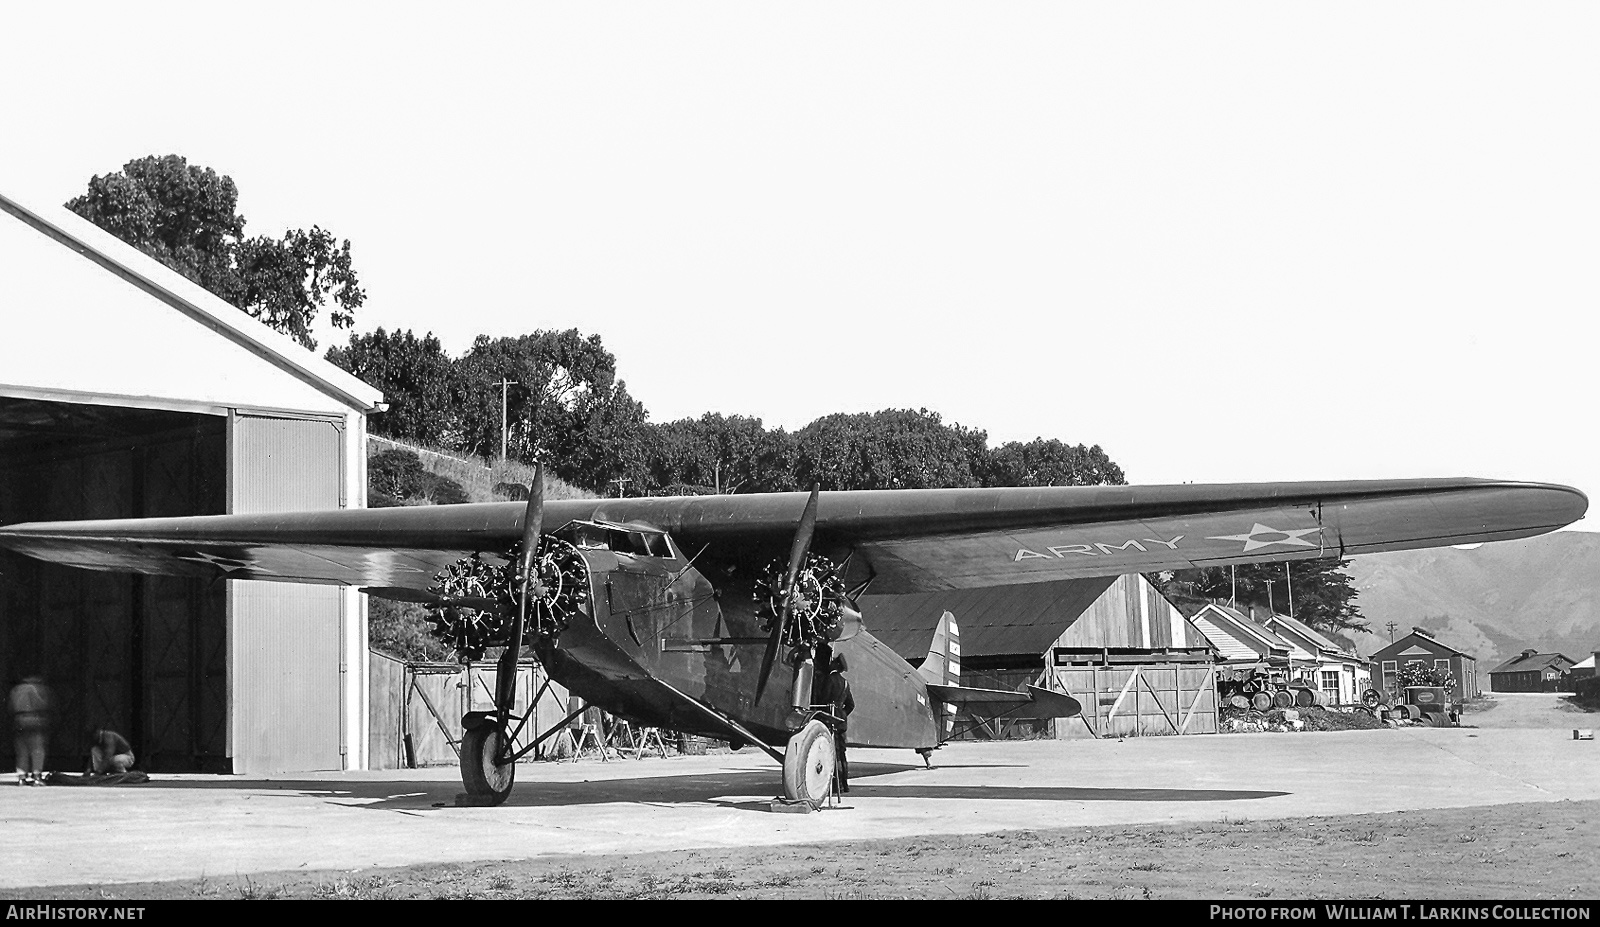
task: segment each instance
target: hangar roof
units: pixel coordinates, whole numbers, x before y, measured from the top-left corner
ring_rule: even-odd
[[[0,270],[9,304],[18,314],[7,323],[37,337],[8,338],[14,353],[1,357],[0,387],[10,393],[55,399],[64,391],[80,402],[106,401],[101,396],[116,397],[116,404],[165,407],[163,400],[196,400],[204,403],[304,410],[338,407],[371,412],[381,403],[382,393],[64,207],[31,205],[0,191]],[[175,311],[174,321],[148,310],[156,304]],[[176,318],[180,314],[198,327]]]

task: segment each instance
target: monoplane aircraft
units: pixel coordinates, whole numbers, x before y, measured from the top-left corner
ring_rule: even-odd
[[[463,718],[462,773],[467,792],[486,803],[501,803],[511,791],[516,761],[539,743],[516,744],[532,713],[514,710],[514,669],[522,649],[531,648],[551,679],[591,704],[635,722],[759,747],[784,766],[784,794],[793,802],[821,803],[832,789],[834,750],[827,705],[817,705],[816,687],[832,654],[847,655],[857,709],[848,721],[848,744],[930,751],[941,743],[953,705],[997,707],[1043,717],[1070,716],[1080,707],[1070,696],[1035,688],[1020,694],[959,686],[959,642],[953,622],[941,623],[921,668],[914,668],[862,627],[858,596],[915,593],[1273,560],[1331,557],[1529,537],[1582,518],[1588,501],[1578,490],[1556,485],[1465,479],[1245,484],[854,491],[548,501],[537,477],[526,504],[510,503],[23,524],[0,529],[0,546],[81,568],[219,578],[355,585],[371,595],[426,603],[464,657],[502,646],[494,709]]]

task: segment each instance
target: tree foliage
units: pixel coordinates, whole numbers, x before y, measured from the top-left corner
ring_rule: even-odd
[[[352,266],[351,246],[320,227],[289,230],[282,238],[244,237],[245,218],[236,212],[238,191],[233,179],[174,155],[144,157],[127,162],[121,172],[91,177],[85,194],[67,202],[66,207],[182,274],[257,319],[290,336],[310,350],[317,346],[309,331],[317,315],[326,306],[333,326],[347,329],[366,298]]]
[[[1400,689],[1415,686],[1430,687],[1434,686],[1454,688],[1455,682],[1454,676],[1449,670],[1418,662],[1411,662],[1402,666],[1397,675]]]
[[[446,476],[429,471],[415,452],[396,447],[374,455],[368,460],[368,486],[369,504],[374,507],[429,504],[459,504],[469,501],[466,491],[458,482]]]
[[[759,418],[708,413],[697,419],[684,419],[651,427],[647,439],[645,487],[669,494],[718,494],[742,492],[786,491],[794,488],[795,441],[782,429],[767,432]]]
[[[369,424],[373,431],[396,438],[439,447],[461,447],[464,431],[462,417],[467,393],[465,380],[458,366],[431,332],[419,339],[410,330],[388,333],[381,327],[366,335],[352,335],[348,346],[331,348],[327,359],[383,392],[388,410],[370,415]]]
[[[596,335],[584,336],[574,328],[563,331],[538,331],[519,337],[479,338],[459,362],[466,393],[462,409],[462,444],[467,450],[487,456],[498,451],[501,440],[502,381],[510,381],[505,388],[508,456],[529,462],[542,459],[564,480],[603,493],[613,480],[629,477],[644,470],[643,429],[647,413],[628,393],[624,382],[616,379],[615,359]]]
[[[922,410],[885,410],[873,413],[838,413],[819,418],[797,432],[798,456],[795,475],[800,486],[819,484],[823,490],[964,487],[977,485],[968,445],[954,429],[944,425],[938,413]]]
[[[944,422],[936,411],[899,409],[826,415],[794,432],[766,428],[759,418],[715,413],[655,425],[616,374],[616,360],[599,338],[573,329],[499,338],[479,337],[464,356],[452,360],[435,337],[379,330],[328,352],[328,359],[382,390],[390,408],[372,419],[373,430],[390,436],[490,458],[498,452],[502,433],[502,397],[504,393],[507,457],[527,462],[542,460],[563,480],[601,494],[652,495],[793,491],[817,483],[827,490],[1114,484],[1123,482],[1122,470],[1099,448],[1042,438],[989,450],[986,432]]]
[[[1286,614],[1320,631],[1331,632],[1367,629],[1368,623],[1355,603],[1358,593],[1346,569],[1350,561],[1333,558],[1319,558],[1270,563],[1241,564],[1235,567],[1223,566],[1155,574],[1146,577],[1174,603],[1198,606],[1208,601],[1224,601],[1232,598],[1241,606],[1257,606]]]
[[[1122,469],[1109,458],[1100,446],[1068,445],[1057,439],[1036,438],[1029,443],[1009,442],[992,451],[983,474],[983,485],[998,486],[1120,485],[1126,483]]]

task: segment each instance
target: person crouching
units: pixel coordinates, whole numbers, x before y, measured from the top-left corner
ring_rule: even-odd
[[[108,729],[100,729],[95,732],[91,741],[89,773],[98,775],[128,772],[134,766],[135,758],[131,746],[126,739],[116,732]]]

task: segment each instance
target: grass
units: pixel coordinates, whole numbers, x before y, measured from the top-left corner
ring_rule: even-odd
[[[505,484],[531,485],[534,468],[520,461],[503,458],[486,462],[478,458],[468,458],[447,450],[395,440],[369,434],[368,447],[369,456],[398,447],[415,452],[426,469],[438,475],[446,477],[461,485],[472,503],[509,501],[513,498],[508,494],[495,492],[494,486]],[[575,487],[552,475],[545,474],[545,498],[550,500],[596,498],[594,493]]]

